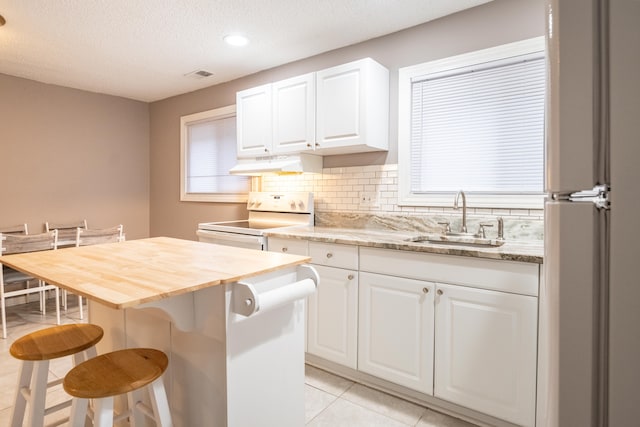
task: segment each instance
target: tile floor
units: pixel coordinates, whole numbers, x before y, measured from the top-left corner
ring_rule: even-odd
[[[409,426],[422,427],[471,427],[475,425],[426,408],[367,387],[308,365],[306,365],[306,385],[305,398],[306,426],[323,427],[403,427]]]
[[[473,424],[442,414],[364,386],[346,379],[307,365],[306,370],[305,401],[306,427],[405,427],[409,426],[422,427],[472,427]],[[55,308],[47,306],[47,316],[40,315],[37,303],[31,303],[7,308],[8,339],[0,339],[0,427],[4,427],[9,425],[19,367],[19,362],[9,354],[9,347],[14,340],[25,334],[38,329],[55,325]],[[50,378],[63,376],[71,365],[70,357],[52,361]],[[48,392],[47,405],[54,404],[68,398],[59,385]],[[70,306],[66,313],[61,310],[61,323],[80,322],[77,306]],[[59,413],[45,417],[45,424],[54,423],[65,414]],[[75,303],[75,297],[70,297],[70,304]]]

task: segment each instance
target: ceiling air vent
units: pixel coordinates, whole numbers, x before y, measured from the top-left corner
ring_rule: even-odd
[[[209,77],[213,75],[214,74],[205,70],[198,70],[185,74],[186,78],[187,77],[198,79]]]

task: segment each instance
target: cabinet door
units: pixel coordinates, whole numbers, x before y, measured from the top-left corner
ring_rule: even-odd
[[[358,369],[362,371],[421,392],[427,394],[433,394],[433,362],[434,302],[435,284],[428,282],[370,273],[359,273],[359,324]]]
[[[317,292],[308,297],[308,353],[313,354],[328,360],[356,369],[357,361],[358,275],[357,271],[323,266],[314,265],[320,276],[320,281]]]
[[[237,140],[238,148],[237,153],[238,157],[252,157],[269,155],[271,151],[272,141],[272,94],[271,83],[239,92],[236,93],[237,117]]]
[[[364,107],[362,103],[363,78],[364,68],[359,64],[350,63],[317,72],[317,94],[318,98],[317,111],[317,138],[318,148],[328,148],[347,145],[359,140],[362,132]]]
[[[308,151],[313,151],[315,140],[315,73],[311,73],[278,82],[272,84],[273,98],[273,151],[275,154]]]
[[[316,114],[317,125],[316,130],[316,151],[321,154],[341,154],[353,152],[362,152],[388,149],[389,100],[389,73],[387,69],[370,58],[360,60],[316,72],[316,91],[317,95]]]
[[[438,283],[436,292],[435,373],[434,395],[438,397],[523,426],[534,426],[535,417],[537,301],[535,297],[442,284]]]

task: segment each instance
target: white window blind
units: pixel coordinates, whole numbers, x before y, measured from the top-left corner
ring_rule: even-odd
[[[238,202],[246,201],[246,197],[251,188],[251,178],[244,176],[235,176],[229,175],[229,171],[237,162],[236,122],[235,107],[231,106],[181,117],[181,200],[192,201],[205,201]]]
[[[435,192],[452,192],[462,189],[468,192],[499,194],[538,194],[543,192],[545,67],[543,53],[538,53],[495,61],[442,73],[413,78],[411,85],[411,189],[412,193]]]
[[[236,122],[235,117],[230,117],[189,125],[188,129],[187,193],[249,192],[249,178],[241,176],[233,176],[228,174],[230,168],[234,167],[237,160],[236,155]]]
[[[543,53],[539,52],[413,78],[411,82],[410,171],[410,189],[412,193],[453,192],[463,188],[468,193],[509,194],[539,194],[543,192],[545,67]]]

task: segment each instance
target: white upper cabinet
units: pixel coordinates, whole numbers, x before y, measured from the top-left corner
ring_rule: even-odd
[[[366,58],[339,66],[242,91],[237,93],[238,157],[242,158],[304,152],[327,155],[384,150],[388,150],[389,94],[389,74],[387,69],[370,58]]]
[[[236,95],[237,113],[237,142],[238,146],[237,155],[239,158],[244,157],[253,157],[270,155],[272,148],[272,119],[271,115],[272,105],[272,84],[268,84],[238,92]]]
[[[315,73],[310,73],[272,84],[273,100],[273,153],[285,153],[300,152],[314,149],[315,129]]]
[[[367,58],[316,72],[317,98],[316,152],[320,154],[339,154],[353,152],[388,150],[389,96],[389,73],[387,69],[370,58]]]

